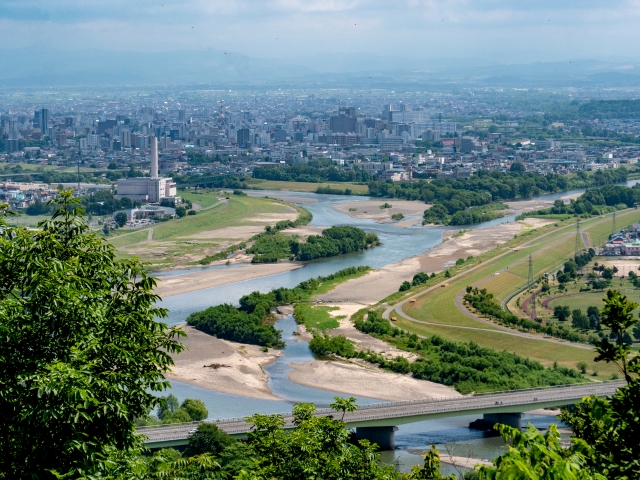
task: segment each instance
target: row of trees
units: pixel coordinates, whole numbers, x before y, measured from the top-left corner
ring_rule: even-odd
[[[331,159],[320,159],[316,160],[312,160],[307,163],[299,163],[291,166],[275,167],[256,167],[252,174],[254,178],[281,181],[291,181],[316,183],[329,182],[368,182],[373,179],[372,174],[362,169],[352,168],[344,168],[340,169],[336,168]]]
[[[430,223],[443,223],[459,212],[463,212],[456,217],[455,224],[460,225],[477,220],[481,221],[497,216],[495,212],[478,209],[468,213],[467,208],[481,206],[496,202],[527,198],[545,193],[565,191],[569,189],[614,184],[626,181],[628,171],[624,168],[595,172],[592,176],[582,172],[572,178],[554,174],[541,175],[535,172],[524,173],[521,168],[514,168],[508,173],[481,170],[467,179],[448,179],[395,184],[391,183],[369,182],[369,194],[373,196],[404,198],[410,200],[421,200],[427,203],[434,203],[433,207],[425,212],[425,220]],[[514,163],[512,167],[522,167],[522,164]]]
[[[342,336],[331,336],[315,333],[310,345],[313,352],[320,355],[334,354],[346,358],[358,358],[378,365],[382,368],[402,374],[411,373],[413,377],[453,386],[461,393],[482,392],[574,383],[580,382],[580,375],[577,371],[561,367],[546,369],[539,363],[505,351],[500,352],[481,347],[474,343],[457,343],[448,341],[436,336],[420,340],[415,334],[411,335],[394,327],[376,311],[369,311],[366,316],[359,316],[353,323],[358,330],[381,339],[400,348],[417,354],[418,358],[412,362],[401,356],[392,359],[368,350],[358,350],[351,341]]]

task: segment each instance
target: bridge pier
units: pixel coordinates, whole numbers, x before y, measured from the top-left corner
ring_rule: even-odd
[[[367,440],[378,445],[379,450],[395,450],[395,433],[398,429],[398,427],[392,426],[390,427],[385,426],[381,427],[356,427],[356,438],[359,440]]]
[[[495,424],[504,424],[520,430],[522,426],[521,420],[524,414],[522,413],[489,413],[487,414],[483,414],[483,418],[472,422],[469,426],[470,428],[482,430],[492,430]]]

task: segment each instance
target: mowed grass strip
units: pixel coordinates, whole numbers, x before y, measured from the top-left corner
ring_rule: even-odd
[[[186,190],[180,190],[178,194],[182,198],[199,204],[204,208],[211,206],[218,202],[226,197],[226,195],[219,192],[198,192]]]
[[[149,229],[148,228],[136,231],[132,233],[126,233],[122,235],[115,237],[106,237],[109,243],[113,245],[116,249],[124,248],[147,240],[148,238]]]
[[[315,306],[308,304],[297,304],[294,311],[296,319],[299,323],[301,320],[308,329],[314,328],[313,329],[323,330],[338,328],[340,325],[338,320],[346,317],[344,316],[339,316],[335,317],[331,316],[330,312],[339,310],[339,307],[323,306]]]
[[[193,216],[188,215],[182,218],[155,225],[153,239],[159,241],[181,238],[187,238],[202,232],[228,227],[246,225],[250,225],[252,218],[262,214],[271,214],[284,213],[291,208],[271,199],[238,196],[228,199],[228,206],[222,204],[211,209],[199,212]]]
[[[595,367],[599,374],[598,378],[602,379],[609,378],[611,374],[617,372],[615,366],[594,362],[595,351],[572,346],[569,342],[562,344],[541,340],[535,340],[497,332],[489,330],[475,330],[443,326],[418,324],[407,320],[400,317],[394,324],[408,332],[423,336],[430,336],[437,335],[450,341],[461,342],[474,342],[482,346],[500,351],[505,350],[540,362],[547,367],[552,366],[554,361],[563,366],[575,368],[578,361],[588,362],[590,372]]]

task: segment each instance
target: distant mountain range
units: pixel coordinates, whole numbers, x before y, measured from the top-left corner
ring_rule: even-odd
[[[462,85],[520,87],[561,87],[572,86],[633,87],[640,86],[640,62],[583,60],[513,64],[482,64],[472,59],[450,59],[423,60],[413,57],[391,56],[379,56],[368,54],[330,54],[284,59],[254,58],[232,52],[211,50],[203,51],[180,51],[163,53],[123,52],[91,50],[75,51],[55,51],[30,48],[26,49],[0,49],[0,88],[33,87],[172,85],[196,84],[240,87],[281,86],[330,86],[388,88],[407,86]]]

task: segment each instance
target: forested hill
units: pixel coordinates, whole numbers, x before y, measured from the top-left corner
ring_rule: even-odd
[[[591,119],[640,119],[640,100],[592,100],[579,106],[578,111],[580,118]]]
[[[340,169],[336,168],[331,159],[319,159],[290,166],[276,167],[257,167],[253,172],[253,177],[260,179],[282,181],[290,181],[319,183],[328,181],[335,182],[366,182],[371,181],[373,177],[369,172],[359,169],[354,168],[350,169]]]

